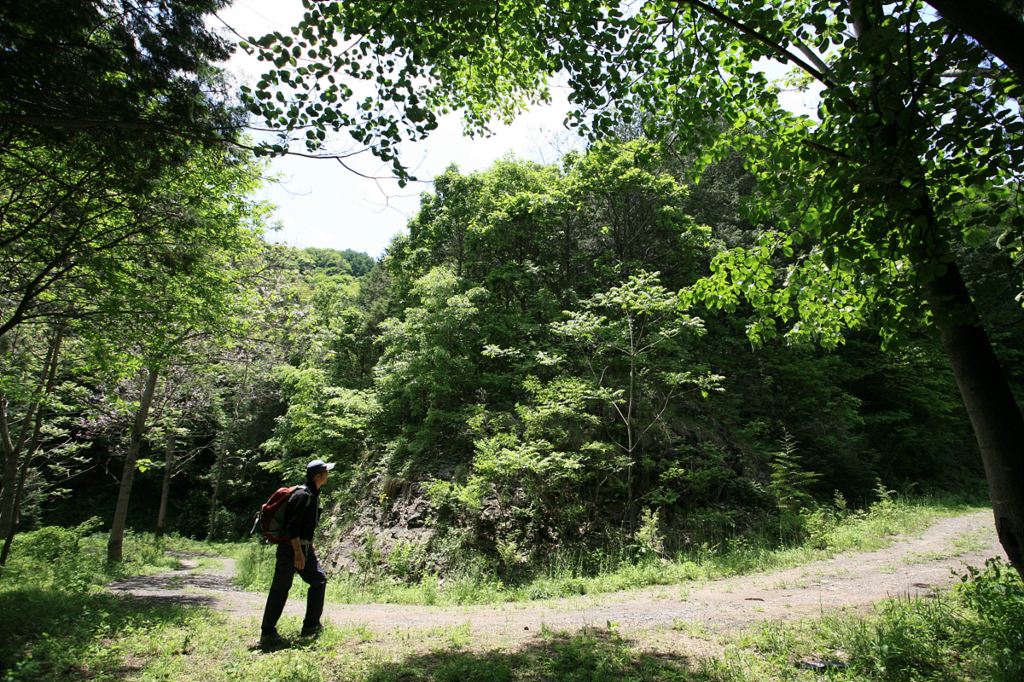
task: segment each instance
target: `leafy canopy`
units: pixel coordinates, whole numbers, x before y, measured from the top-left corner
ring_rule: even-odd
[[[462,111],[469,132],[486,133],[489,121],[505,119],[527,103],[547,99],[546,78],[559,75],[570,89],[570,123],[595,137],[609,135],[618,122],[642,121],[649,134],[699,152],[705,164],[740,149],[769,190],[761,205],[776,225],[754,249],[726,253],[715,263],[715,276],[698,294],[714,305],[732,309],[742,294],[766,312],[749,330],[754,340],[779,333],[775,320],[803,320],[784,331],[794,340],[841,343],[843,326],[871,323],[896,342],[926,314],[923,289],[950,267],[950,233],[975,245],[1011,211],[1002,256],[1019,259],[1024,221],[1011,203],[1024,157],[1024,128],[1016,102],[1024,86],[973,40],[916,0],[889,3],[794,0],[778,3],[650,0],[641,4],[571,0],[555,4],[529,0],[498,2],[306,2],[308,12],[292,34],[264,36],[250,47],[274,66],[247,96],[248,107],[282,132],[304,130],[311,149],[331,130],[345,129],[407,178],[395,151],[401,141],[426,136],[444,112]],[[816,81],[823,89],[817,121],[787,112],[757,62],[765,57],[796,66],[798,87]],[[777,272],[771,257],[797,257],[797,263]]]

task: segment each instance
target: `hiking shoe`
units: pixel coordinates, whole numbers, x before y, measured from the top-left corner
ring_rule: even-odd
[[[287,645],[288,641],[278,633],[274,633],[270,635],[263,635],[260,637],[259,646],[262,649],[267,650]]]
[[[301,630],[300,635],[302,637],[315,637],[320,635],[324,629],[322,625],[317,625],[313,627],[305,627]]]

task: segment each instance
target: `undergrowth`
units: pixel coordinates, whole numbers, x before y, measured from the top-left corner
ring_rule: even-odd
[[[7,565],[0,569],[0,590],[15,584],[21,587],[56,587],[69,591],[87,591],[112,581],[136,575],[172,570],[180,566],[180,556],[187,556],[198,561],[200,566],[219,563],[217,556],[233,551],[233,545],[200,542],[171,534],[158,540],[151,534],[125,532],[121,562],[107,562],[106,557],[108,534],[95,532],[101,522],[94,518],[75,527],[65,528],[50,526],[16,536]]]
[[[94,670],[116,670],[124,656],[117,646],[109,644],[166,626],[178,627],[198,617],[180,606],[155,605],[111,595],[103,588],[109,582],[137,575],[171,570],[181,566],[178,555],[188,555],[212,563],[222,547],[171,536],[157,541],[149,534],[125,533],[122,562],[106,562],[107,534],[94,533],[99,524],[95,518],[73,528],[48,527],[16,535],[7,565],[0,570],[0,682],[92,678]]]
[[[925,598],[900,597],[879,602],[870,616],[832,615],[794,625],[767,622],[747,644],[769,666],[782,673],[802,664],[821,664],[834,670],[833,678],[861,682],[965,682],[969,681],[1020,682],[1024,679],[1024,587],[1017,573],[997,559],[990,559],[983,569],[968,567],[955,589]]]

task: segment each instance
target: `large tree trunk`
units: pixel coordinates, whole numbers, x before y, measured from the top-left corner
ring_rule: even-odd
[[[14,501],[19,460],[22,443],[20,436],[17,440],[12,440],[8,420],[8,401],[7,396],[3,394],[0,398],[0,441],[4,456],[3,474],[0,482],[0,537],[6,538],[9,534],[12,523]]]
[[[111,562],[120,562],[123,555],[123,543],[127,512],[139,450],[146,430],[145,426],[158,378],[158,369],[151,367],[148,373],[147,381],[141,397],[140,404],[132,430],[116,507],[108,542],[107,559]]]
[[[925,0],[945,18],[976,40],[986,49],[1006,63],[1017,76],[1020,81],[1024,83],[1024,28],[1019,17],[1006,12],[999,4],[990,0]]]
[[[175,451],[175,434],[172,426],[166,429],[165,462],[165,467],[162,485],[156,530],[156,539],[162,538],[165,532],[166,513],[169,495],[170,483],[173,471]]]
[[[949,264],[946,273],[932,282],[928,305],[938,313],[942,342],[968,412],[982,456],[999,539],[1014,567],[1024,578],[1024,432],[1024,419],[986,334],[974,310],[968,291],[955,262]],[[966,315],[965,311],[972,313],[973,321],[957,323]]]
[[[942,342],[967,410],[982,455],[998,536],[1014,568],[1024,578],[1024,554],[1020,543],[1024,540],[1024,419],[999,364],[947,241],[948,237],[934,213],[927,175],[913,141],[928,124],[919,115],[887,122],[884,114],[869,132],[870,150],[880,170],[875,181],[884,188],[884,204],[895,211],[893,218],[905,225],[900,234],[907,241],[910,259],[924,275],[921,283],[924,299],[941,333]],[[884,88],[876,81],[871,82],[871,106],[875,113],[902,111],[907,107],[901,97],[912,84],[896,85],[910,73],[907,65],[890,64]],[[849,0],[857,36],[871,48],[871,33],[882,6],[866,0]],[[937,7],[957,2],[932,2]]]

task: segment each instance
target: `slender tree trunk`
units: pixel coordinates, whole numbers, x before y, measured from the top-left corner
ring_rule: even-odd
[[[116,507],[108,542],[107,555],[108,561],[115,562],[121,561],[123,556],[123,543],[127,512],[135,470],[136,463],[144,434],[146,422],[156,386],[159,370],[151,366],[148,373],[147,381],[141,397],[140,404],[132,430]]]
[[[218,456],[217,473],[215,484],[211,500],[209,529],[206,541],[209,542],[213,540],[215,528],[217,504],[217,499],[222,481],[224,465],[226,453],[221,451]]]
[[[169,495],[170,484],[173,470],[175,453],[175,434],[172,427],[167,427],[166,432],[165,459],[165,464],[158,515],[156,530],[156,539],[162,538],[165,532],[166,513]]]
[[[16,513],[17,481],[21,451],[29,432],[30,425],[35,423],[33,439],[37,445],[31,448],[33,453],[38,444],[38,435],[41,428],[40,409],[42,398],[52,392],[63,334],[63,324],[56,328],[48,349],[39,384],[34,393],[32,401],[25,414],[21,432],[17,440],[12,442],[8,419],[8,404],[6,396],[0,396],[0,442],[4,455],[4,462],[0,498],[0,537],[10,538]]]
[[[4,540],[3,547],[0,551],[0,566],[6,565],[12,543],[19,529],[20,515],[20,510],[27,478],[38,444],[39,431],[38,427],[33,442],[26,455],[19,473],[14,505],[12,523],[10,531]]]
[[[627,412],[625,420],[626,424],[629,461],[627,475],[627,519],[629,536],[632,537],[635,530],[635,517],[633,495],[634,453],[635,445],[633,438],[633,425],[632,420],[634,404],[634,397],[636,362],[636,345],[633,335],[633,326],[631,318],[629,323],[630,373]]]
[[[226,433],[222,441],[223,445],[218,450],[217,474],[211,502],[209,530],[206,540],[209,542],[213,540],[216,519],[217,501],[223,478],[223,472],[228,453],[224,449],[229,446],[239,418],[239,410],[243,395],[247,385],[250,366],[247,360],[241,384],[238,391],[232,411],[232,418]]]

